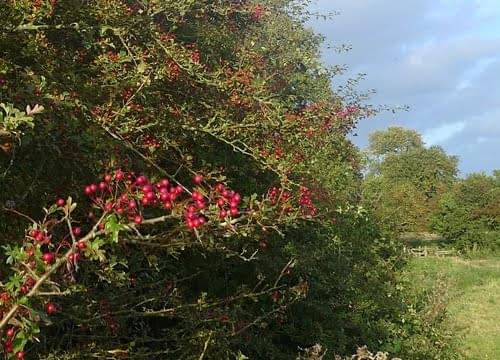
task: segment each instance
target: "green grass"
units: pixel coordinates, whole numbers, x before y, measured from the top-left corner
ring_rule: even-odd
[[[438,279],[443,280],[447,288],[447,305],[445,326],[457,332],[461,338],[459,342],[461,351],[466,359],[477,360],[491,359],[496,360],[500,359],[500,258],[492,258],[480,260],[469,260],[458,258],[446,258],[427,257],[413,259],[410,265],[410,273],[418,286],[428,289],[432,287]]]

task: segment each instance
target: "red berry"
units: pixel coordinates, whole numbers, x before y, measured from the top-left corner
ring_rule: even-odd
[[[77,263],[81,258],[81,257],[80,253],[71,253],[70,255],[69,253],[68,260],[73,263]]]
[[[219,213],[219,217],[222,219],[224,219],[227,215],[227,211],[225,210],[221,210]]]
[[[78,248],[80,251],[84,251],[87,247],[87,245],[86,241],[82,240],[81,240],[76,243]]]
[[[64,199],[60,198],[56,201],[57,206],[62,207],[66,204],[66,201]]]
[[[28,293],[29,292],[29,288],[27,286],[23,285],[20,289],[20,293],[24,295]]]
[[[124,179],[125,175],[125,173],[123,171],[119,170],[117,170],[115,174],[115,179],[118,181],[120,181]]]
[[[46,264],[50,264],[54,263],[55,259],[55,258],[54,254],[49,252],[42,255],[42,259]]]
[[[221,193],[223,192],[225,188],[224,184],[220,183],[216,185],[216,190]]]
[[[12,326],[11,328],[7,329],[6,334],[7,337],[12,338],[15,334],[15,330]]]
[[[92,190],[90,186],[86,186],[84,190],[85,195],[89,196],[90,195],[93,193]]]
[[[195,175],[193,179],[194,183],[199,185],[200,184],[201,184],[203,180],[203,176],[201,175]]]
[[[49,315],[53,314],[57,312],[57,306],[53,303],[47,303],[46,307],[46,311]]]
[[[16,353],[16,359],[19,360],[24,360],[25,358],[25,353],[22,351],[20,351]]]
[[[160,179],[159,186],[161,188],[167,188],[169,185],[169,180],[167,179],[162,179],[161,181]]]
[[[25,284],[27,287],[32,288],[36,283],[35,279],[31,278],[33,277],[28,277],[25,282]]]
[[[45,236],[42,232],[38,232],[35,236],[35,240],[41,242],[43,242],[45,238]]]
[[[104,177],[104,181],[107,182],[111,182],[112,180],[112,175],[108,174],[107,173]]]
[[[96,192],[98,188],[99,187],[95,184],[91,184],[90,187],[92,193]]]
[[[143,220],[142,216],[138,215],[137,214],[134,218],[134,220],[133,220],[135,224],[139,225],[141,224]]]
[[[100,182],[99,185],[98,184],[100,190],[102,191],[106,191],[108,189],[108,185],[104,182]]]
[[[236,208],[231,208],[230,211],[230,215],[234,217],[239,215],[239,210]]]
[[[164,204],[165,209],[169,209],[169,210],[173,208],[173,206],[171,202],[170,201],[166,201]]]
[[[136,200],[130,200],[128,204],[128,208],[130,209],[134,209],[138,206],[137,205],[135,201]]]
[[[79,227],[74,227],[73,226],[72,231],[75,236],[80,236],[81,234],[81,228]]]
[[[107,210],[108,212],[113,210],[114,206],[114,204],[110,202],[108,202],[107,204],[106,202],[105,208],[106,212]]]
[[[203,200],[203,196],[199,193],[195,191],[195,192],[192,193],[192,199],[196,201],[198,201]]]
[[[13,351],[13,344],[11,340],[9,340],[5,342],[4,346],[5,352],[9,353]]]
[[[144,176],[140,176],[138,177],[137,177],[136,181],[137,185],[141,186],[146,184],[147,182],[147,178]]]

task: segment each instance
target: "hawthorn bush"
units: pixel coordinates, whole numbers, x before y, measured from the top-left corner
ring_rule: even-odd
[[[239,1],[180,0],[143,2],[131,0],[11,0],[0,3],[0,142],[1,190],[0,235],[4,250],[0,299],[3,350],[6,358],[81,359],[94,358],[205,359],[245,358],[288,359],[320,341],[333,352],[352,353],[360,343],[404,353],[405,349],[392,346],[405,309],[404,299],[393,289],[402,260],[395,243],[384,237],[359,204],[359,153],[347,137],[358,121],[376,111],[364,103],[365,96],[348,87],[342,95],[332,91],[329,80],[339,70],[323,68],[318,57],[322,38],[303,27],[308,18],[304,2],[287,0]],[[417,326],[405,335],[421,332]]]

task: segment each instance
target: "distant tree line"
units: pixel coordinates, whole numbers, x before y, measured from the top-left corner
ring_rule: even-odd
[[[425,146],[422,136],[416,131],[399,127],[391,127],[385,130],[375,131],[369,137],[369,144],[364,153],[365,163],[365,176],[363,185],[364,205],[371,210],[387,232],[398,235],[407,232],[436,232],[454,246],[461,250],[497,250],[500,244],[500,170],[493,171],[492,175],[481,173],[470,174],[463,178],[458,176],[458,157],[447,154],[440,146]]]

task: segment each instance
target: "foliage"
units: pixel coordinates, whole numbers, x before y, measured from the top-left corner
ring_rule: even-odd
[[[416,149],[420,149],[424,147],[424,143],[421,136],[417,131],[400,127],[390,127],[385,130],[375,131],[369,135],[369,151],[376,156],[385,156],[391,154],[400,154],[409,152]]]
[[[400,128],[389,128],[384,131],[377,131],[370,136],[370,145],[367,152],[368,158],[368,170],[364,185],[364,196],[368,205],[389,230],[395,233],[418,231],[426,231],[430,229],[429,218],[436,207],[441,195],[449,189],[453,183],[457,174],[458,159],[445,153],[443,149],[437,146],[425,147],[417,131]]]
[[[476,251],[481,250],[495,251],[499,249],[500,243],[500,187],[497,176],[493,176],[477,173],[457,182],[451,190],[443,196],[433,219],[433,225],[434,229],[459,249],[466,251],[472,250]]]
[[[393,345],[395,336],[412,337],[413,330],[400,334],[398,317],[407,312],[395,287],[397,270],[403,265],[398,245],[383,235],[359,203],[361,175],[358,152],[347,136],[359,120],[376,112],[355,90],[347,87],[345,95],[332,92],[329,81],[337,70],[322,68],[319,56],[320,37],[303,27],[308,17],[302,2],[284,0],[248,1],[205,1],[43,0],[31,1],[15,0],[0,3],[0,101],[5,105],[1,125],[20,140],[1,153],[0,235],[4,248],[0,302],[4,352],[7,358],[31,356],[45,359],[84,358],[144,358],[199,359],[290,358],[319,339],[334,351],[351,353],[359,343],[390,347],[396,353],[401,350]]]

